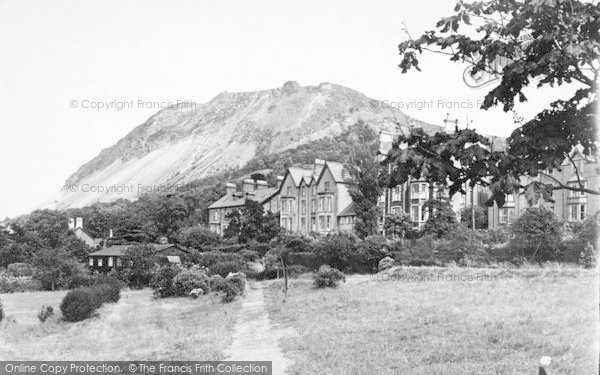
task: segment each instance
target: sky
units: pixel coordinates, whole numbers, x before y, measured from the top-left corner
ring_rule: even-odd
[[[423,121],[441,125],[446,116],[472,126],[486,134],[508,136],[515,127],[512,117],[499,109],[479,110],[480,101],[491,86],[474,89],[464,83],[463,72],[467,66],[450,62],[446,56],[427,54],[421,60],[422,72],[401,73],[397,66],[400,61],[397,45],[405,39],[404,23],[412,36],[431,29],[440,18],[451,14],[455,2],[451,0],[409,0],[380,1],[338,0],[275,1],[265,0],[173,1],[135,0],[94,2],[90,1],[0,0],[0,219],[26,213],[40,206],[59,191],[67,177],[105,148],[109,147],[166,105],[180,101],[206,102],[221,92],[255,91],[278,87],[291,80],[307,85],[329,82],[352,88]],[[518,114],[527,118],[551,101],[553,93],[535,90],[536,100],[517,107]],[[134,102],[127,109],[118,105],[123,102]]]

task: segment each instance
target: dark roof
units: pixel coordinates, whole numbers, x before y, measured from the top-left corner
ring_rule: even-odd
[[[338,217],[345,216],[356,216],[355,205],[355,204],[356,203],[352,202],[344,209],[337,215]]]
[[[133,244],[119,245],[114,245],[89,254],[91,256],[123,256],[127,250],[131,247],[137,245],[141,245],[137,243],[131,243]],[[155,253],[159,252],[168,248],[174,247],[180,250],[185,251],[185,250],[174,244],[148,244],[154,248],[153,250]]]
[[[244,193],[237,192],[233,194],[227,194],[222,197],[208,207],[209,209],[222,208],[240,207],[245,206],[246,202],[246,198],[252,200],[261,204],[267,201],[272,197],[278,193],[278,188],[263,188]]]

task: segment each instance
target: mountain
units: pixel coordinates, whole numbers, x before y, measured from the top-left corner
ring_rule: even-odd
[[[228,169],[242,166],[253,157],[282,151],[322,138],[337,135],[361,119],[376,130],[395,131],[397,124],[406,129],[412,125],[434,131],[441,128],[414,119],[395,109],[354,90],[336,84],[324,83],[317,86],[303,86],[291,81],[285,83],[282,88],[242,93],[221,93],[206,104],[185,103],[162,110],[137,127],[114,145],[101,151],[99,155],[81,167],[67,179],[63,188],[52,201],[54,208],[62,209],[115,200],[119,198],[134,199],[141,193],[149,190],[162,191]]]

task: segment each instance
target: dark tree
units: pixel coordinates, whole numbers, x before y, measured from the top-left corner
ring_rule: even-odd
[[[515,111],[515,98],[520,102],[528,100],[523,91],[529,87],[556,87],[566,84],[573,88],[574,94],[570,97],[558,100],[526,122],[515,116],[519,126],[508,138],[508,150],[494,150],[491,142],[472,131],[462,131],[455,134],[428,136],[420,132],[401,139],[397,142],[407,144],[408,150],[396,150],[390,161],[399,169],[410,172],[417,169],[423,171],[429,180],[450,180],[452,191],[462,191],[461,184],[467,181],[489,187],[493,193],[492,199],[503,205],[506,194],[524,191],[533,204],[540,198],[550,198],[552,190],[567,189],[599,195],[600,191],[587,188],[579,177],[579,186],[567,186],[555,180],[553,185],[534,182],[523,185],[519,178],[523,176],[535,177],[541,174],[553,178],[546,172],[559,168],[574,147],[580,145],[585,155],[597,160],[597,148],[595,131],[598,109],[598,73],[600,66],[600,5],[576,0],[532,0],[520,1],[490,0],[469,3],[459,0],[452,15],[436,23],[437,31],[428,31],[416,38],[410,37],[398,46],[403,59],[399,65],[403,73],[414,67],[420,71],[418,56],[425,51],[448,55],[451,61],[470,64],[470,75],[485,73],[500,76],[500,81],[484,98],[482,110],[501,104],[504,111]],[[461,161],[460,165],[448,163],[451,156]],[[483,176],[492,176],[491,181]]]

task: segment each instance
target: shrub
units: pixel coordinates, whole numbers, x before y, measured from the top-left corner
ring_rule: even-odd
[[[186,227],[188,228],[181,229],[177,236],[177,241],[182,245],[189,248],[199,249],[207,245],[211,245],[215,244],[219,242],[219,235],[211,231],[207,228],[199,226]]]
[[[558,245],[561,239],[563,226],[552,210],[544,207],[533,207],[525,210],[511,226],[511,231],[514,236],[511,245],[521,250],[520,257],[529,257],[530,261],[536,259],[540,261],[547,260],[556,260],[558,255]]]
[[[63,317],[66,321],[75,322],[89,318],[96,309],[96,304],[93,296],[91,292],[88,288],[80,288],[69,291],[64,298],[60,306]]]
[[[327,265],[324,265],[319,268],[319,270],[313,274],[314,283],[315,287],[319,288],[328,287],[337,287],[340,281],[345,282],[345,277],[343,273],[337,269],[331,267]]]
[[[214,292],[218,292],[222,290],[224,288],[225,280],[222,276],[218,275],[212,275],[209,279],[209,285],[210,291]]]
[[[173,287],[175,291],[175,296],[188,296],[191,291],[195,289],[202,289],[206,293],[210,290],[209,285],[209,279],[207,275],[203,272],[198,270],[185,270],[177,274],[173,279]]]
[[[584,243],[590,243],[594,248],[598,248],[598,242],[600,230],[600,212],[598,212],[593,215],[587,218],[581,224],[577,225],[574,229],[574,234],[576,238],[580,241]]]
[[[239,290],[236,286],[232,281],[227,281],[227,279],[220,290],[220,293],[222,293],[221,301],[224,303],[228,303],[234,301],[235,297],[239,295]]]
[[[299,264],[316,269],[320,264],[328,264],[339,269],[346,269],[350,268],[350,257],[357,251],[357,242],[354,236],[346,234],[331,234],[319,240],[314,247],[314,253],[316,258],[311,264],[295,263],[292,264]]]
[[[246,279],[246,275],[242,272],[238,272],[238,273],[231,274],[229,275],[225,278],[226,282],[231,283],[236,288],[239,295],[240,295],[244,294],[247,281]]]
[[[244,266],[242,262],[236,261],[223,261],[214,264],[208,267],[213,274],[218,274],[224,277],[228,275],[229,273],[233,273],[238,272],[242,270]]]
[[[119,277],[129,286],[139,289],[148,285],[152,277],[152,271],[154,267],[154,248],[149,245],[133,245],[128,248],[122,258],[121,258],[123,266],[119,269]]]
[[[579,263],[586,268],[594,268],[596,267],[597,259],[597,252],[592,245],[588,242],[584,248],[580,255]]]
[[[289,253],[287,257],[287,265],[293,265],[302,266],[311,269],[316,269],[321,262],[319,257],[316,253],[310,252],[296,252],[292,253]]]
[[[464,226],[460,226],[453,231],[434,243],[435,251],[435,258],[439,260],[443,263],[447,263],[454,262],[464,266],[475,266],[488,264],[490,260],[489,254],[484,249],[484,244],[482,240],[482,235],[480,231],[470,229]]]
[[[42,306],[41,310],[37,315],[38,319],[43,323],[51,316],[55,315],[54,314],[53,308],[50,306]]]
[[[83,320],[91,316],[95,310],[105,303],[110,303],[117,302],[120,298],[120,291],[121,285],[118,281],[113,279],[112,281],[107,280],[106,282],[88,287],[83,287],[71,290],[67,294],[64,298],[60,306],[63,316],[66,321],[74,322]]]
[[[348,256],[351,270],[357,272],[376,272],[379,261],[389,255],[386,238],[381,236],[370,236],[358,242],[356,251]]]
[[[154,269],[152,278],[150,282],[150,286],[154,291],[154,296],[161,298],[168,297],[176,295],[176,288],[174,287],[173,280],[182,270],[179,266],[168,264],[161,266]]]

